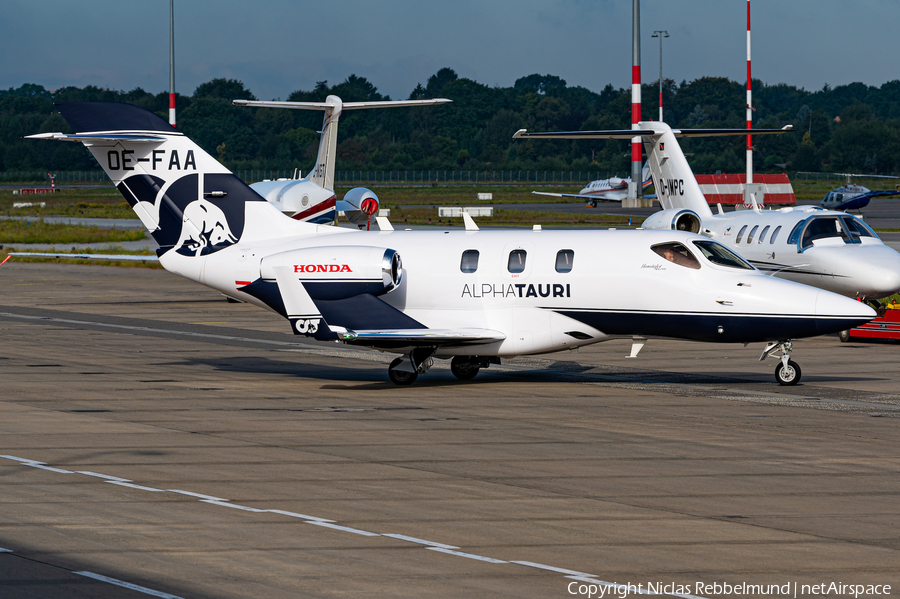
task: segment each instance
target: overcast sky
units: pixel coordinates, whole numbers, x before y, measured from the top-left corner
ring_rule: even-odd
[[[352,73],[365,77],[391,98],[403,98],[440,68],[449,66],[458,74],[492,86],[511,86],[517,78],[533,73],[552,74],[597,92],[608,83],[620,88],[631,85],[631,0],[461,0],[438,2],[423,0],[353,0],[306,2],[291,0],[175,0],[176,90],[190,95],[198,84],[219,77],[240,79],[260,99],[284,99],[295,89],[312,89],[316,81],[340,82]],[[53,90],[63,85],[95,85],[123,91],[139,87],[154,93],[168,90],[168,4],[166,0],[123,1],[101,0],[1,0],[0,15],[0,90],[32,82]],[[788,83],[812,89],[860,81],[875,86],[900,77],[896,38],[900,15],[900,0],[753,0],[753,76],[767,83]],[[745,0],[642,0],[642,58],[644,83],[659,79],[659,41],[650,37],[655,29],[668,30],[670,37],[664,40],[664,76],[680,82],[706,76],[722,76],[745,81]]]

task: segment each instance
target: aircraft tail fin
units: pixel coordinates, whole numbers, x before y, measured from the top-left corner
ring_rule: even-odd
[[[638,123],[638,129],[548,133],[527,133],[525,129],[518,131],[512,138],[517,139],[527,138],[546,139],[618,139],[629,140],[636,136],[643,138],[649,166],[657,196],[663,209],[691,209],[701,217],[712,216],[710,208],[677,141],[677,137],[689,137],[784,133],[791,129],[790,125],[782,129],[695,129],[673,130],[664,122],[652,121]]]
[[[300,233],[298,227],[308,226],[286,218],[199,146],[156,114],[131,104],[100,102],[69,102],[55,104],[75,134],[50,133],[27,136],[31,138],[81,142],[87,147],[160,246],[160,255],[172,250],[186,256],[201,256],[223,249],[241,240],[250,241]]]
[[[452,102],[444,98],[416,100],[353,102],[343,102],[339,96],[329,95],[324,102],[257,101],[253,100],[234,100],[232,104],[242,106],[298,109],[305,110],[324,110],[324,116],[319,147],[315,166],[308,174],[306,178],[326,189],[333,189],[338,125],[340,116],[344,110],[431,105]]]

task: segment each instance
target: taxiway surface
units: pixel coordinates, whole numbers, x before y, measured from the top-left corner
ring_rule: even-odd
[[[770,584],[830,582],[900,585],[900,526],[896,506],[900,491],[899,344],[840,344],[835,336],[797,342],[795,358],[803,368],[802,385],[786,389],[773,383],[774,361],[756,362],[761,347],[723,346],[651,340],[638,359],[626,359],[630,344],[617,340],[575,353],[514,360],[461,384],[444,368],[435,368],[412,388],[393,387],[386,377],[387,356],[374,352],[300,344],[280,318],[248,305],[227,304],[217,293],[159,270],[9,262],[0,269],[0,549],[0,594],[4,597],[569,597],[568,584],[673,582],[694,585],[697,581]]]

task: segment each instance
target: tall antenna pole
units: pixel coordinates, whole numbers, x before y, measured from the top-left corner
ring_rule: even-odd
[[[170,0],[170,42],[169,46],[170,62],[169,103],[169,122],[173,127],[176,126],[175,82],[174,65],[174,0]]]
[[[632,130],[638,130],[641,118],[641,102],[640,17],[640,0],[633,0],[633,54],[632,77]],[[632,144],[631,151],[632,155],[631,184],[629,188],[629,199],[641,200],[643,196],[642,177],[642,140],[640,136],[632,137]]]
[[[750,0],[747,0],[747,54],[746,107],[746,118],[748,131],[752,129],[752,112],[751,59],[750,13]],[[752,184],[753,180],[753,176],[752,135],[748,134],[746,137],[746,170],[747,184]]]
[[[659,87],[659,121],[663,122],[663,75],[662,60],[663,56],[662,45],[662,39],[665,37],[669,37],[667,30],[656,30],[651,37],[656,38],[658,37],[660,42],[660,59],[659,64],[660,64]]]

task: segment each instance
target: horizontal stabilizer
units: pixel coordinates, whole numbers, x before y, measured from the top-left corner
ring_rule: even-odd
[[[521,129],[514,134],[513,139],[630,139],[634,137],[650,137],[663,134],[662,132],[650,129],[587,131],[552,132],[544,132],[528,133],[526,129]],[[791,124],[779,129],[674,129],[670,131],[676,137],[697,137],[772,134],[789,132],[792,128]]]
[[[70,134],[56,133],[44,133],[25,136],[25,139],[47,139],[61,141],[69,141],[89,143],[103,141],[108,141],[116,143],[123,142],[146,143],[161,143],[167,139],[165,135],[131,134],[90,133]]]
[[[65,259],[100,260],[123,261],[158,262],[159,258],[154,255],[113,254],[83,254],[61,253],[23,252],[11,252],[8,256],[17,257],[33,257],[42,258]]]
[[[394,107],[432,105],[446,103],[453,101],[445,98],[438,98],[434,99],[356,102],[342,102],[342,110],[379,108]],[[333,107],[333,103],[323,102],[303,102],[239,100],[233,100],[234,105],[241,106],[298,109],[303,110],[327,110]]]

